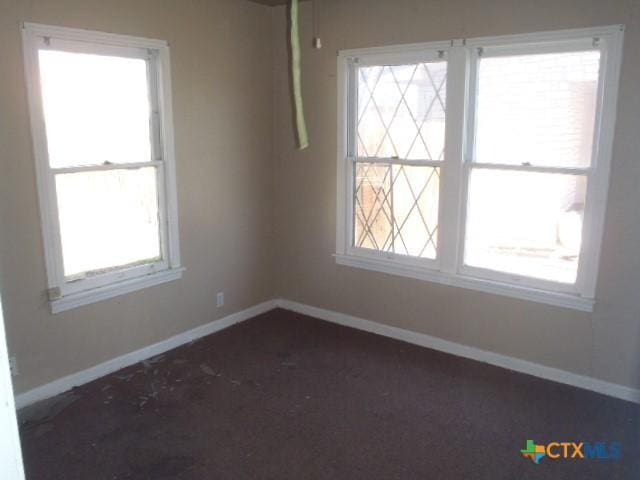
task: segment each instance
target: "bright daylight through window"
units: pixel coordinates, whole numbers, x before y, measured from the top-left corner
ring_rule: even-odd
[[[476,131],[476,151],[470,180],[465,258],[467,264],[531,277],[572,284],[576,279],[582,236],[588,168],[591,163],[600,59],[600,51],[593,51],[484,58],[479,59]],[[548,167],[543,174],[536,167]],[[568,168],[576,171],[564,173]]]
[[[586,309],[591,308],[594,291],[609,170],[612,121],[616,95],[621,27],[606,27],[599,29],[492,38],[341,52],[339,57],[341,126],[340,131],[337,262],[344,264]]]
[[[41,50],[39,55],[41,85],[50,165],[55,176],[65,277],[69,278],[140,262],[152,262],[160,257],[160,245],[155,167],[128,169],[92,169],[91,166],[123,165],[151,161],[149,121],[150,113],[146,62],[142,60],[46,50]],[[68,174],[65,168],[90,167]]]
[[[40,193],[47,248],[48,274],[54,300],[110,287],[121,282],[145,279],[179,267],[172,199],[174,186],[173,157],[165,137],[171,122],[161,97],[163,51],[167,45],[153,40],[145,49],[145,39],[131,40],[127,37],[106,36],[90,33],[36,26],[25,26],[25,49],[30,55],[30,90],[36,152],[38,157]],[[77,41],[77,35],[89,36]]]

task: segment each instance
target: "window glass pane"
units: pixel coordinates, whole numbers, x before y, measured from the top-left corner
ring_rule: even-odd
[[[584,167],[591,163],[600,55],[599,51],[577,52],[482,58],[479,64],[479,72],[476,147],[476,161],[485,163],[526,164],[547,166]]]
[[[359,157],[396,157],[404,159],[443,160],[444,146],[447,64],[443,60],[439,62],[392,66],[380,66],[358,68],[358,104],[357,153]]]
[[[434,167],[408,166],[385,164],[356,163],[355,217],[354,242],[355,246],[370,249],[432,259],[436,257],[438,218],[439,180],[440,169]]]
[[[150,131],[150,108],[146,60],[139,59],[47,50],[39,50],[39,63],[50,166],[54,168],[111,163],[145,162],[151,160]]]
[[[468,206],[465,255],[465,264],[535,278],[567,283],[575,283],[582,236],[582,228],[587,182],[585,176],[482,169],[473,169],[471,176]]]
[[[147,263],[160,258],[160,246],[156,168],[149,168],[99,171],[63,174],[56,175],[56,183],[65,276],[69,277],[80,273],[93,272],[136,263]]]

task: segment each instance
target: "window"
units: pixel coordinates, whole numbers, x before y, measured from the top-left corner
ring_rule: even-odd
[[[354,243],[357,247],[433,260],[436,256],[440,168],[444,152],[446,81],[446,61],[427,57],[413,63],[363,66],[358,69],[357,155],[354,159],[355,176],[354,213],[355,224]]]
[[[180,277],[182,271],[179,256],[168,54],[166,42],[31,24],[25,24],[23,31],[30,106],[51,305],[54,312],[60,311]]]
[[[342,51],[339,56],[339,125],[337,263],[585,310],[592,310],[606,199],[622,35],[621,26],[382,48]]]

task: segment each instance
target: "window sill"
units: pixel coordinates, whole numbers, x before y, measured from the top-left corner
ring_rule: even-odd
[[[149,287],[172,281],[181,278],[184,268],[180,267],[162,271],[123,281],[93,289],[67,295],[59,299],[50,302],[51,312],[55,314],[75,308],[143,289]]]
[[[374,259],[369,257],[353,255],[335,254],[337,264],[412,278],[494,294],[587,312],[592,312],[595,300],[570,294],[547,291],[533,288],[514,285],[457,274],[451,274],[422,267],[408,265],[382,259]]]

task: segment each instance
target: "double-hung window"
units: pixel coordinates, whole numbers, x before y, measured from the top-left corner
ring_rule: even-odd
[[[339,114],[337,262],[343,264],[585,310],[592,309],[606,201],[622,35],[621,26],[345,51],[339,54]]]
[[[23,31],[25,59],[48,277],[48,294],[54,312],[63,310],[177,278],[182,274],[179,256],[168,49],[166,42],[109,34],[30,24],[25,24]]]

